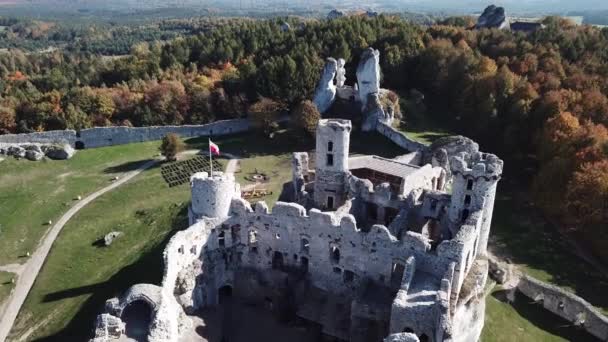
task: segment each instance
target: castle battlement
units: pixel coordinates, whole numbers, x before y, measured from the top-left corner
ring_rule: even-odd
[[[149,336],[150,341],[177,341],[186,326],[184,314],[218,304],[221,289],[229,287],[239,296],[253,303],[268,301],[282,305],[288,287],[296,315],[320,324],[326,334],[345,340],[360,341],[363,322],[373,321],[386,328],[377,339],[406,331],[414,338],[438,342],[451,339],[457,330],[459,340],[475,340],[483,324],[467,330],[470,315],[467,310],[483,310],[483,300],[476,301],[477,287],[484,288],[485,277],[476,283],[471,274],[479,274],[479,261],[485,252],[497,182],[502,172],[503,162],[494,155],[478,153],[454,153],[451,163],[452,178],[448,179],[444,168],[430,164],[412,165],[402,161],[370,156],[353,160],[353,166],[349,169],[350,120],[320,120],[317,130],[314,181],[309,174],[307,153],[297,153],[292,160],[294,185],[294,201],[278,201],[271,210],[264,201],[253,204],[240,197],[240,187],[233,174],[219,172],[194,174],[191,179],[192,203],[189,209],[191,227],[172,236],[164,252],[165,267],[162,287],[135,287],[132,292],[138,295],[115,300],[112,305],[120,309],[136,298],[153,299],[155,313]],[[350,325],[336,324],[336,318],[347,305],[349,316],[339,317],[341,321],[350,319]],[[444,185],[452,180],[452,193],[446,193]],[[121,319],[104,316],[102,323]]]
[[[450,162],[451,171],[455,174],[460,174],[466,177],[471,177],[475,179],[481,178],[498,180],[502,174],[503,168],[503,161],[501,160],[495,155],[488,153],[484,153],[478,152],[471,155],[465,152],[463,152],[458,155],[453,157]]]

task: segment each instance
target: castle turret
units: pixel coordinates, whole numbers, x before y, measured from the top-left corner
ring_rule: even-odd
[[[314,192],[314,201],[316,206],[322,209],[333,210],[342,205],[346,199],[346,175],[348,171],[348,165],[350,134],[352,127],[350,120],[327,119],[319,121],[316,134],[316,170]]]
[[[191,186],[192,203],[190,209],[190,224],[203,217],[216,218],[227,217],[229,212],[232,199],[240,197],[239,185],[235,182],[235,178],[232,173],[214,172],[212,177],[206,172],[198,172],[193,175],[190,182]]]
[[[470,214],[476,211],[481,211],[481,227],[478,246],[478,254],[485,254],[488,240],[494,204],[497,184],[501,176],[503,168],[503,161],[493,154],[482,153],[478,152],[471,155],[464,152],[452,158],[450,166],[453,175],[452,194],[449,212],[449,218],[454,228],[460,226],[468,218]]]

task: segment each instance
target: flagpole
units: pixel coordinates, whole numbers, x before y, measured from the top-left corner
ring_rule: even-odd
[[[209,148],[208,146],[209,151],[210,167],[210,177],[213,177],[213,169],[212,158],[211,143],[210,138],[208,139],[209,143]]]

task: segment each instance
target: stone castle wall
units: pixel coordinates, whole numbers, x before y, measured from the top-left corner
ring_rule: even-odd
[[[608,318],[601,313],[589,303],[583,299],[554,285],[548,284],[528,276],[522,276],[516,288],[526,296],[542,304],[543,308],[583,328],[589,333],[603,341],[608,341]]]
[[[125,144],[157,140],[161,140],[167,133],[175,133],[179,135],[183,138],[202,136],[216,136],[233,134],[243,132],[250,129],[250,123],[248,119],[234,119],[230,120],[217,121],[209,124],[201,125],[166,126],[136,127],[127,127],[123,126],[115,127],[99,127],[80,130],[82,131],[67,130],[42,132],[23,134],[18,134],[0,135],[0,145],[7,144],[48,143],[66,142],[73,146],[82,145],[79,147],[92,148]]]
[[[0,147],[3,145],[25,144],[36,143],[42,144],[57,143],[67,143],[74,146],[77,133],[73,130],[58,130],[56,131],[39,132],[23,134],[14,134],[0,135]]]
[[[427,146],[419,142],[413,140],[409,138],[391,126],[381,122],[378,122],[376,126],[376,131],[390,140],[397,145],[403,148],[408,151],[412,152],[417,151],[422,151],[428,148]]]

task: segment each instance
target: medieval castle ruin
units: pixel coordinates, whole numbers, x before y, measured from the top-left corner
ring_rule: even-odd
[[[352,123],[345,119],[324,119],[317,124],[315,156],[302,152],[293,153],[292,161],[292,185],[284,196],[289,202],[279,202],[271,209],[263,202],[252,204],[241,198],[240,187],[233,174],[200,172],[191,177],[190,228],[175,234],[165,248],[162,285],[141,284],[134,286],[121,296],[107,301],[105,311],[97,317],[94,342],[122,338],[128,318],[125,309],[135,302],[147,304],[151,313],[146,332],[149,341],[185,341],[193,328],[189,316],[201,309],[216,306],[224,293],[277,310],[288,311],[299,319],[320,325],[324,335],[337,340],[360,341],[477,341],[483,328],[485,307],[484,290],[489,266],[485,258],[497,184],[501,176],[504,162],[494,155],[480,152],[477,144],[464,137],[448,138],[426,147],[399,138],[390,126],[394,114],[380,103],[378,51],[367,50],[357,71],[357,88],[344,85],[343,61],[328,60],[314,100],[321,111],[327,111],[338,97],[352,102],[362,111],[361,129],[376,130],[411,152],[391,160],[373,155],[351,156],[349,152]]]

